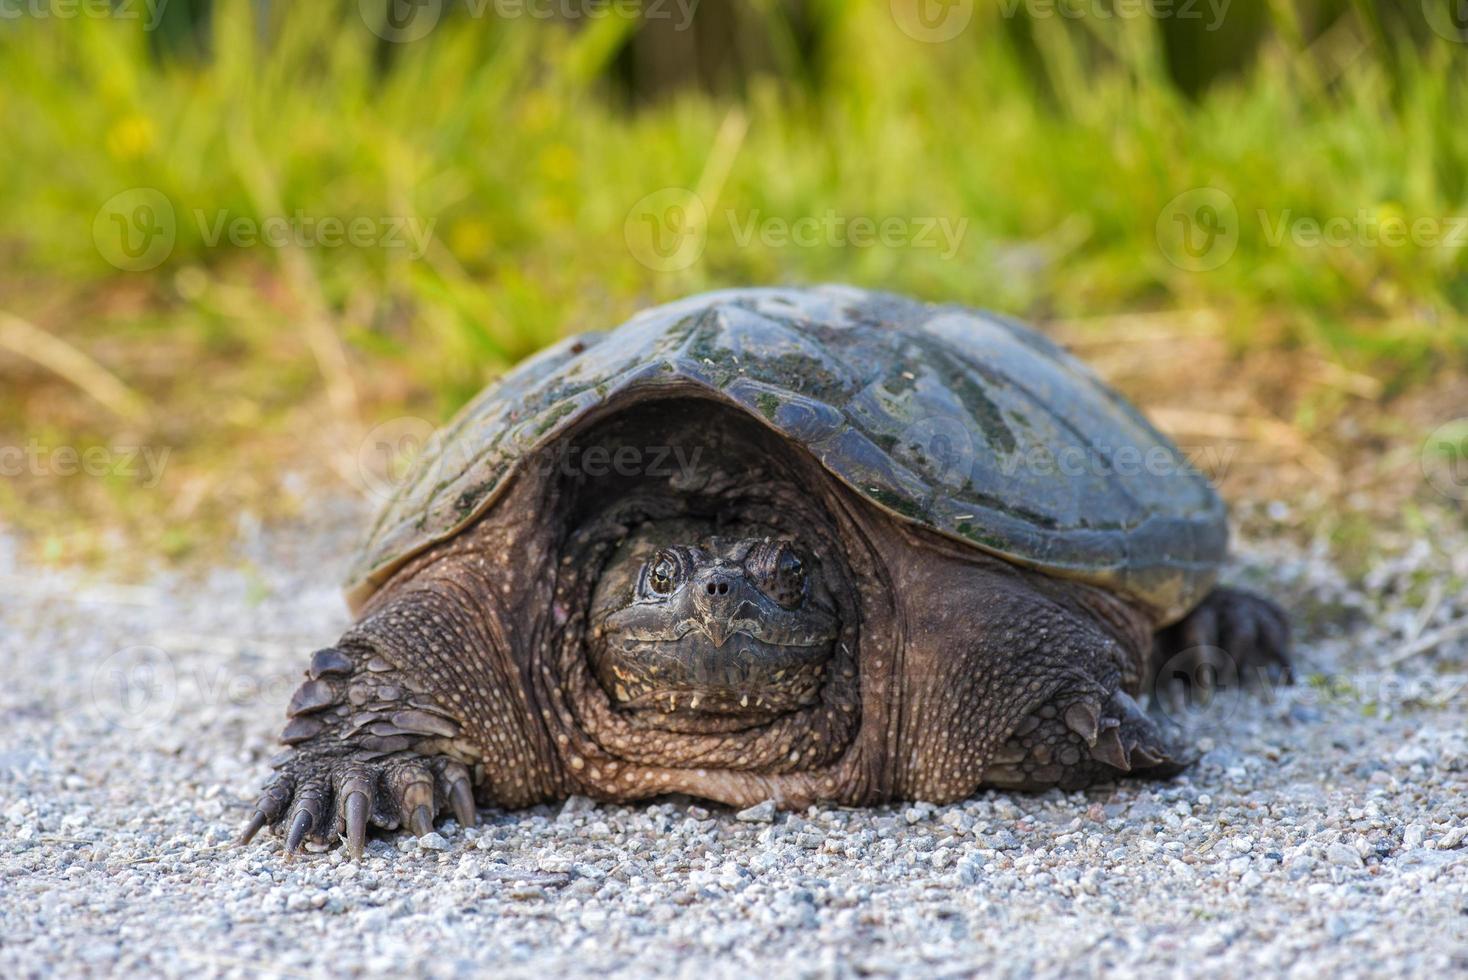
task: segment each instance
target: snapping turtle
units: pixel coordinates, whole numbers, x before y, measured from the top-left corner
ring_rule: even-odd
[[[1172,444],[1074,358],[1030,329],[990,314],[842,287],[718,291],[647,311],[614,331],[570,338],[530,359],[486,390],[429,443],[410,479],[374,523],[353,569],[347,595],[359,618],[335,646],[317,652],[290,704],[275,775],[257,802],[243,839],[269,824],[285,831],[287,854],[307,840],[344,839],[359,854],[369,825],[427,833],[442,812],[471,825],[478,803],[515,808],[576,794],[617,802],[679,792],[734,805],[959,800],[982,787],[1073,789],[1126,774],[1172,775],[1190,761],[1172,733],[1137,704],[1162,660],[1196,646],[1223,645],[1237,665],[1288,674],[1288,621],[1266,598],[1213,587],[1228,538],[1222,501]]]

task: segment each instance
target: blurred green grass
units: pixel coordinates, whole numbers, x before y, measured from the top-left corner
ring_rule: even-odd
[[[1468,231],[1452,220],[1468,215],[1468,46],[1366,3],[1237,2],[1217,35],[1157,17],[1003,16],[1014,4],[974,5],[971,23],[947,43],[923,43],[899,29],[906,5],[818,0],[801,5],[798,32],[787,7],[764,1],[743,11],[768,50],[733,86],[691,85],[629,95],[617,82],[641,23],[618,15],[558,24],[535,18],[446,16],[425,39],[388,45],[367,28],[355,1],[278,5],[216,0],[194,47],[161,45],[138,18],[33,16],[0,24],[0,136],[6,175],[0,186],[0,306],[86,352],[148,402],[167,438],[186,446],[194,431],[251,433],[321,392],[359,421],[406,405],[442,418],[498,371],[565,332],[608,326],[649,303],[720,285],[842,280],[1045,319],[1207,309],[1238,350],[1308,350],[1407,390],[1468,351]],[[274,247],[209,240],[218,223],[281,217],[431,228],[425,253],[371,243]],[[174,242],[159,265],[133,272],[109,262],[107,202],[132,188],[156,188],[173,212]],[[1235,249],[1218,267],[1199,269],[1169,239],[1179,194],[1214,187],[1234,209]],[[104,431],[111,422],[37,389],[37,377],[0,395],[8,428],[36,430],[42,410],[53,439]],[[741,241],[750,224],[828,217],[897,222],[890,244],[788,244],[772,233]],[[1298,218],[1352,223],[1341,245],[1271,240],[1275,226]],[[1452,242],[1370,243],[1367,234],[1384,220],[1426,221]],[[698,235],[690,252],[649,255],[641,230]],[[963,231],[953,252],[912,240],[934,222]],[[701,204],[707,219],[646,204]]]

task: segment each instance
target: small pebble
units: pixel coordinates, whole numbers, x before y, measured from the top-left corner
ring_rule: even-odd
[[[774,820],[777,810],[776,803],[772,800],[767,800],[740,811],[736,815],[737,820],[750,823],[768,823]]]

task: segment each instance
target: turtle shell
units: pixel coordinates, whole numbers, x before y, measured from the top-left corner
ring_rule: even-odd
[[[481,393],[429,442],[409,478],[375,520],[350,574],[347,598],[357,607],[399,566],[428,546],[453,535],[492,506],[518,465],[571,430],[595,409],[636,389],[703,389],[712,398],[740,407],[811,453],[832,474],[890,514],[1024,566],[1104,587],[1142,601],[1164,622],[1179,617],[1211,587],[1228,543],[1225,509],[1218,495],[1172,443],[1079,361],[1028,327],[993,314],[839,286],[802,289],[739,289],[704,294],[645,311],[615,330],[567,338],[524,362]]]

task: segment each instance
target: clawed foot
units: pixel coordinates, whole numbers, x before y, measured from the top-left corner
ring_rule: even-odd
[[[1166,778],[1184,770],[1194,759],[1123,690],[1117,689],[1103,702],[1089,695],[1047,705],[1024,720],[985,770],[985,784],[1029,790],[1055,786],[1068,791],[1127,774]]]
[[[1157,684],[1170,683],[1169,675],[1179,668],[1197,676],[1205,665],[1224,687],[1234,678],[1249,686],[1262,687],[1274,683],[1293,684],[1290,628],[1287,615],[1279,606],[1263,596],[1240,590],[1219,587],[1207,596],[1187,617],[1156,635],[1154,661],[1158,669]]]
[[[1122,773],[1139,772],[1150,777],[1166,778],[1185,770],[1195,759],[1162,727],[1162,723],[1145,713],[1134,699],[1122,690],[1117,690],[1111,696],[1097,724],[1091,724],[1091,708],[1083,703],[1072,706],[1066,715],[1069,727],[1087,743],[1092,759]]]
[[[259,797],[238,843],[246,844],[267,824],[286,833],[285,849],[287,857],[295,855],[305,840],[328,843],[334,838],[344,839],[349,856],[359,857],[364,849],[368,825],[391,831],[405,826],[420,838],[434,830],[434,818],[450,809],[461,827],[474,826],[476,812],[469,772],[463,764],[442,758],[363,763],[301,754],[288,761]]]
[[[362,854],[369,825],[391,831],[404,826],[420,837],[431,832],[437,816],[451,809],[461,827],[473,826],[476,812],[470,773],[466,764],[440,753],[446,739],[458,734],[458,725],[430,699],[416,696],[404,704],[404,686],[395,679],[391,665],[369,652],[355,651],[355,657],[335,648],[318,651],[312,659],[305,681],[291,699],[282,741],[294,747],[275,765],[278,772],[257,800],[239,843],[248,843],[266,824],[286,833],[286,857],[296,854],[304,841],[330,842],[334,837],[344,839],[350,856]]]

